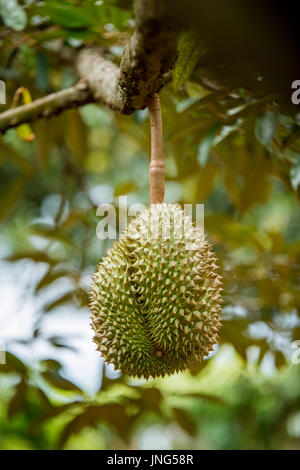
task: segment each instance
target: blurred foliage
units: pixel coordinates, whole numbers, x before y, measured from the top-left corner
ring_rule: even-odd
[[[118,202],[118,195],[127,195],[129,203],[149,203],[148,177],[149,127],[146,110],[138,111],[132,116],[121,116],[94,104],[8,131],[0,140],[0,199],[1,238],[5,263],[19,264],[21,277],[14,281],[22,286],[22,272],[27,265],[44,267],[33,292],[43,305],[35,315],[35,327],[30,338],[7,342],[6,365],[0,365],[0,448],[34,449],[79,448],[130,448],[158,446],[181,448],[299,448],[300,424],[300,368],[292,362],[292,341],[300,339],[300,207],[300,125],[291,117],[280,113],[271,97],[256,98],[243,89],[215,90],[204,86],[201,79],[200,44],[195,32],[184,33],[179,43],[179,59],[172,82],[161,91],[166,165],[166,200],[181,203],[205,203],[205,228],[219,258],[224,278],[224,313],[219,345],[212,357],[190,371],[163,380],[135,381],[122,376],[112,380],[105,372],[99,392],[91,395],[68,380],[61,362],[48,357],[28,361],[14,351],[17,344],[28,350],[40,339],[58,349],[70,348],[64,338],[48,335],[43,321],[64,306],[75,308],[88,322],[87,295],[89,278],[99,257],[104,255],[109,243],[96,238],[96,207],[103,202]],[[110,59],[118,63],[124,46],[133,29],[131,1],[64,1],[17,1],[18,8],[8,8],[8,2],[0,2],[2,25],[0,32],[0,78],[7,83],[7,106],[19,104],[71,85],[77,80],[74,64],[76,50],[84,45],[97,44]],[[66,287],[63,292],[55,287],[62,281]]]

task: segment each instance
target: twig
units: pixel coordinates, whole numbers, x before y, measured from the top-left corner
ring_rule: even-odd
[[[151,135],[151,158],[149,170],[150,196],[150,203],[153,204],[162,203],[164,199],[164,187],[165,183],[164,172],[163,139],[162,134],[162,122],[160,100],[158,93],[153,96],[149,101],[148,104],[150,123]]]

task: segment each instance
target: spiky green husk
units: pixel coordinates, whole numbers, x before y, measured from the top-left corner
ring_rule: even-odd
[[[217,340],[217,334],[220,327],[221,299],[221,279],[217,272],[216,259],[202,233],[193,226],[191,218],[185,216],[178,204],[156,204],[145,210],[130,223],[125,232],[100,262],[94,275],[90,295],[90,307],[92,314],[92,325],[95,332],[94,341],[105,360],[127,375],[147,378],[166,375],[189,368],[195,361],[201,361],[212,349]],[[179,232],[184,222],[184,232]]]

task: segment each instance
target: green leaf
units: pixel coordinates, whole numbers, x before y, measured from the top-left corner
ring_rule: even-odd
[[[7,373],[16,372],[24,377],[27,377],[27,370],[25,365],[19,358],[12,354],[8,352],[6,352],[5,357],[6,362],[5,364],[1,364],[0,372],[3,373]]]
[[[21,251],[11,255],[6,258],[6,260],[11,261],[18,261],[24,259],[28,259],[35,262],[39,262],[46,263],[50,265],[53,265],[57,264],[59,260],[52,258],[45,253],[46,252],[35,250],[28,250],[24,251]]]
[[[124,406],[116,403],[110,403],[105,405],[92,405],[85,407],[85,409],[67,424],[60,436],[60,443],[59,448],[63,447],[71,435],[77,434],[86,427],[94,427],[99,423],[106,423],[116,431],[125,442],[128,442],[130,437],[131,428],[134,421],[134,417],[127,414]]]
[[[223,125],[220,123],[216,123],[209,131],[198,147],[198,152],[197,156],[198,162],[200,166],[205,167],[208,159],[211,148],[217,145],[225,139],[229,135],[240,127],[243,121],[243,118],[238,118],[233,124],[221,126]]]
[[[195,436],[197,429],[197,428],[196,424],[184,410],[177,408],[173,408],[173,414],[176,421],[182,429],[184,429],[189,435],[194,436]]]
[[[192,393],[181,394],[186,398],[194,398],[198,400],[202,400],[207,401],[224,406],[226,405],[226,402],[221,398],[215,395],[209,394],[210,393],[194,392],[190,392]],[[179,394],[175,396],[180,396]]]
[[[62,367],[61,363],[56,360],[52,359],[45,359],[41,361],[41,364],[45,369],[53,371],[57,371],[56,372],[62,369]]]
[[[19,384],[16,387],[16,392],[14,396],[12,398],[10,402],[7,410],[7,414],[9,418],[11,418],[16,414],[20,412],[25,409],[26,405],[27,397],[27,385],[25,381],[21,380]]]
[[[196,181],[196,192],[195,196],[197,201],[204,201],[212,192],[214,188],[214,184],[218,169],[216,162],[211,160],[206,164],[205,168],[201,169],[198,174]]]
[[[5,156],[8,160],[12,160],[18,167],[21,171],[27,174],[31,173],[33,168],[32,167],[32,163],[28,160],[17,150],[11,145],[7,143],[2,139],[1,138],[0,145],[0,152],[1,158]]]
[[[12,211],[15,206],[24,192],[28,183],[28,178],[23,176],[24,177],[18,177],[13,180],[5,189],[2,194],[2,203],[0,209],[0,221],[6,218],[8,214]]]
[[[57,336],[52,336],[54,337],[49,337],[48,340],[51,345],[57,348],[61,348],[68,349],[68,350],[76,352],[77,350],[76,348],[68,344],[65,344],[65,342],[64,338]]]
[[[260,143],[267,147],[269,147],[275,134],[277,127],[279,119],[279,115],[277,110],[268,110],[256,120],[255,133],[256,137]]]
[[[53,371],[47,371],[43,373],[42,374],[43,378],[51,385],[55,388],[60,389],[64,391],[69,391],[81,393],[81,390],[74,384],[68,380],[64,378],[56,371],[52,370]]]
[[[49,83],[48,68],[48,59],[46,55],[43,51],[39,51],[37,54],[36,59],[36,83],[39,88],[44,92],[48,92],[50,87]]]
[[[67,304],[74,304],[78,307],[86,306],[88,303],[88,297],[86,291],[80,288],[77,288],[77,289],[73,291],[73,290],[66,293],[54,300],[46,304],[45,308],[45,312],[49,312],[59,307],[63,306]]]
[[[213,145],[217,145],[229,135],[236,130],[240,128],[241,124],[243,123],[243,119],[241,118],[239,118],[231,124],[229,125],[224,125],[221,130],[218,134],[214,140],[214,141]]]
[[[75,299],[75,296],[74,291],[72,291],[66,293],[60,297],[51,302],[48,303],[45,307],[45,311],[48,312],[56,308],[64,305],[70,303],[74,303]]]
[[[203,48],[200,42],[199,36],[197,32],[193,31],[189,31],[183,35],[179,43],[178,48],[179,53],[177,63],[174,69],[173,74],[173,81],[174,89],[176,90],[189,78],[197,63]]]
[[[17,127],[17,132],[19,137],[23,140],[27,142],[30,142],[34,140],[35,136],[35,135],[32,130],[32,129],[29,124],[25,123]]]
[[[69,28],[82,28],[87,27],[95,23],[98,19],[91,15],[81,7],[77,6],[72,3],[68,1],[61,2],[55,1],[50,0],[45,2],[46,3],[39,8],[41,15],[49,16],[53,23]]]
[[[50,41],[57,39],[74,39],[83,40],[93,38],[93,37],[98,38],[99,34],[91,28],[79,29],[65,28],[61,26],[58,26],[54,29],[48,29],[40,31],[36,33],[35,37],[38,43],[42,43]]]
[[[121,9],[128,10],[131,12],[132,6],[132,0],[103,0],[103,4],[109,6],[116,6]]]
[[[0,0],[0,15],[5,25],[10,27],[15,30],[22,30],[25,28],[27,21],[27,16],[22,6],[20,6],[17,0]]]
[[[290,169],[290,175],[292,186],[295,191],[297,191],[300,184],[300,155],[297,155],[297,159],[296,160]]]
[[[119,7],[100,5],[102,6],[98,6],[98,12],[99,23],[103,25],[108,23],[112,24],[119,30],[126,28],[127,21],[131,16],[131,12],[123,10]]]
[[[52,271],[51,269],[46,272],[46,273],[40,280],[36,286],[35,288],[35,292],[37,292],[44,288],[48,287],[49,285],[59,279],[64,278],[68,276],[72,276],[72,272],[64,269],[60,269],[55,271]]]
[[[158,411],[161,403],[162,401],[162,396],[161,391],[153,387],[150,388],[140,389],[141,397],[139,401],[142,406],[143,409],[150,409],[156,411]]]
[[[216,123],[209,131],[198,147],[197,159],[200,166],[203,167],[206,165],[209,155],[210,150],[214,143],[215,138],[219,130],[221,125],[220,123]]]
[[[132,182],[125,182],[127,183],[123,183],[117,186],[114,191],[114,195],[115,197],[123,195],[134,192],[136,189],[136,185]]]
[[[70,110],[65,114],[66,124],[66,142],[68,147],[72,154],[75,158],[76,161],[81,167],[88,150],[87,133],[87,129],[80,114],[77,110]]]

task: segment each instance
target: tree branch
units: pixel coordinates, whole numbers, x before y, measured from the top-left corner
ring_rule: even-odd
[[[0,114],[0,132],[4,132],[10,128],[26,122],[30,122],[42,117],[48,117],[71,107],[76,107],[92,102],[100,102],[124,114],[130,114],[136,110],[145,108],[150,97],[161,89],[165,82],[165,78],[175,62],[178,33],[169,19],[166,0],[135,0],[136,29],[124,51],[121,62],[120,67],[102,57],[99,51],[95,48],[84,48],[79,52],[76,65],[78,73],[82,80],[72,87],[36,100],[29,104],[11,109]]]
[[[120,110],[116,97],[117,82],[119,74],[119,67],[110,61],[101,56],[101,54],[98,48],[84,48],[79,52],[76,65],[78,73],[80,77],[85,77],[89,89],[92,94],[94,101],[98,102],[99,101],[111,108],[115,110]]]
[[[42,117],[49,117],[52,115],[57,114],[66,109],[82,105],[87,103],[93,101],[93,97],[88,88],[87,82],[81,81],[74,86],[46,96],[38,99],[28,104],[16,107],[8,110],[0,114],[0,131],[3,132],[10,128],[14,127],[26,122],[26,124]]]

